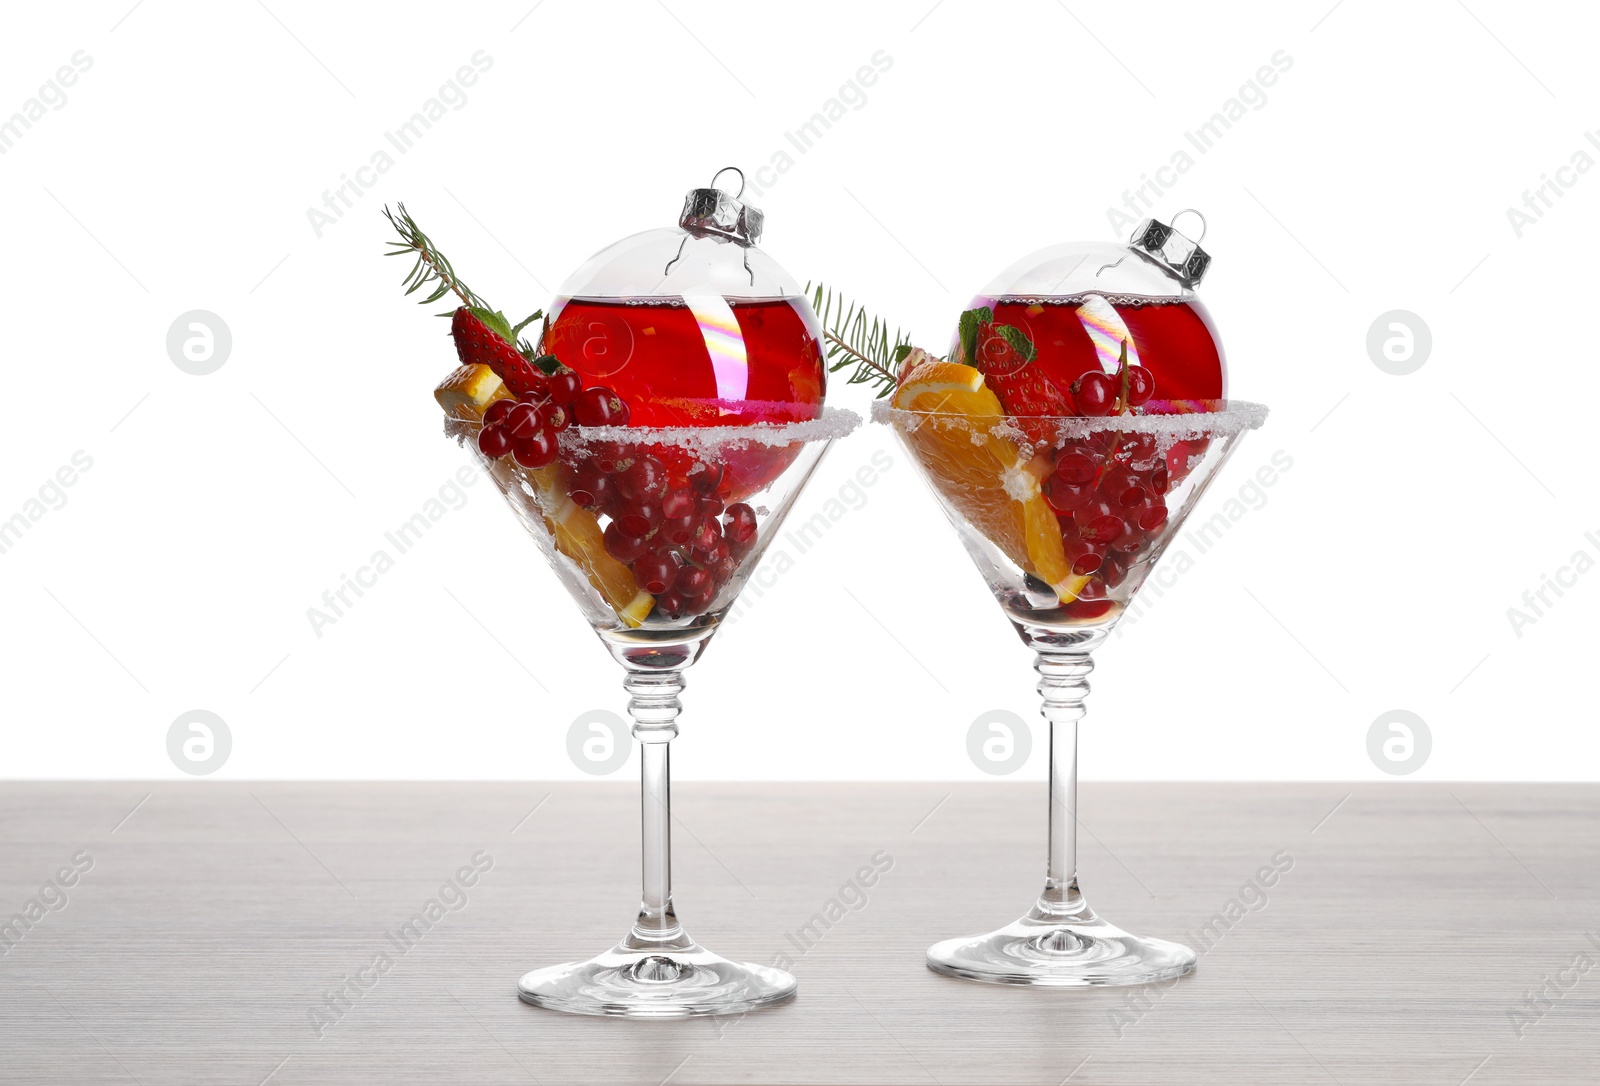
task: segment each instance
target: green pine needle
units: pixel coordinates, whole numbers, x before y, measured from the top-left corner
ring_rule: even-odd
[[[873,387],[877,398],[887,397],[895,390],[897,365],[913,349],[909,337],[897,327],[890,337],[890,325],[878,318],[869,316],[865,309],[819,283],[813,291],[809,283],[806,288],[811,297],[812,306],[824,328],[824,346],[830,374],[853,365],[847,384],[866,384]]]
[[[394,247],[386,256],[415,256],[415,263],[403,281],[408,295],[428,287],[428,292],[418,304],[432,304],[453,292],[465,306],[493,312],[493,308],[469,288],[455,272],[452,266],[407,211],[403,203],[397,203],[398,215],[385,206],[382,212],[396,231],[398,238],[388,243]]]

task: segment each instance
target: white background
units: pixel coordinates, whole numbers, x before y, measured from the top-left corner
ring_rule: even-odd
[[[1281,449],[1294,465],[1149,613],[1102,650],[1082,743],[1087,778],[1380,779],[1365,739],[1379,713],[1406,708],[1429,722],[1434,749],[1414,779],[1595,779],[1600,772],[1591,676],[1600,576],[1584,576],[1518,637],[1506,613],[1599,530],[1588,408],[1600,394],[1591,329],[1600,171],[1584,175],[1519,238],[1505,212],[1587,145],[1596,87],[1591,6],[1467,1],[1097,5],[1079,2],[720,4],[700,0],[388,5],[118,3],[8,6],[0,42],[0,118],[23,105],[79,49],[93,65],[0,159],[7,419],[0,468],[0,519],[18,511],[78,449],[93,465],[0,561],[1,777],[177,778],[165,734],[180,712],[203,707],[228,721],[234,748],[219,778],[576,778],[565,735],[580,712],[623,708],[620,675],[486,481],[319,639],[305,614],[468,460],[441,432],[430,388],[454,363],[444,323],[402,297],[379,207],[403,198],[476,289],[510,313],[544,306],[570,269],[617,237],[673,222],[684,192],[730,161],[753,171],[787,150],[794,165],[751,199],[769,215],[765,248],[800,280],[826,278],[942,350],[962,304],[1000,268],[1042,244],[1117,236],[1106,214],[1281,50],[1293,65],[1157,205],[1204,209],[1215,266],[1201,291],[1224,334],[1234,394],[1273,406],[1207,497],[1213,510]],[[992,708],[1035,719],[1031,663],[900,451],[870,428],[837,447],[793,514],[805,519],[880,447],[894,468],[692,671],[675,769],[682,778],[982,778],[965,751],[968,725]],[[306,215],[480,49],[494,64],[438,124],[319,238]],[[192,308],[218,313],[232,330],[232,355],[212,376],[180,373],[165,351],[168,325]],[[1365,349],[1369,325],[1392,308],[1416,312],[1432,330],[1432,356],[1409,377],[1380,372]],[[893,65],[807,154],[785,140],[881,50]],[[861,390],[837,383],[829,402],[866,408]],[[1023,777],[1043,775],[1039,728]]]

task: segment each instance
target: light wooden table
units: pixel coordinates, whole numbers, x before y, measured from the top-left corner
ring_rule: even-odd
[[[1600,785],[1084,785],[1083,886],[1098,911],[1133,931],[1189,941],[1278,852],[1294,865],[1202,953],[1197,973],[1168,989],[1047,992],[964,983],[925,970],[922,950],[937,938],[991,929],[1025,909],[1042,874],[1043,785],[676,785],[677,906],[692,935],[723,955],[767,961],[787,952],[802,985],[797,1002],[742,1018],[643,1023],[564,1016],[520,1004],[514,982],[528,968],[591,955],[621,936],[637,899],[636,790],[628,784],[0,784],[0,918],[21,908],[76,855],[87,870],[0,959],[0,1082],[37,1084],[580,1083],[1144,1083],[1539,1084],[1600,1082]],[[460,905],[404,952],[385,940],[481,850],[483,872]],[[796,933],[880,850],[894,862],[865,901],[819,937]],[[319,1036],[311,1015],[330,990],[366,969],[372,981]],[[1546,987],[1545,1007],[1530,1011],[1523,996]],[[394,962],[381,977],[369,971],[382,953]]]

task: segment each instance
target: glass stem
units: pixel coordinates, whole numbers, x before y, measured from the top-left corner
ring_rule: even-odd
[[[1046,648],[1038,645],[1035,667],[1041,678],[1037,689],[1043,699],[1041,713],[1050,723],[1050,759],[1047,880],[1036,910],[1054,919],[1079,915],[1085,908],[1076,879],[1077,763],[1077,723],[1085,714],[1084,701],[1089,691],[1087,678],[1094,666],[1088,646]]]
[[[623,946],[636,950],[671,950],[691,945],[675,917],[671,895],[671,829],[669,743],[679,732],[675,720],[681,710],[679,696],[685,684],[681,670],[630,671],[623,684],[630,696],[629,711],[633,721],[632,733],[641,745],[642,894],[640,912]]]

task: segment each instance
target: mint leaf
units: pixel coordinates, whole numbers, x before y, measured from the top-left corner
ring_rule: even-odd
[[[960,361],[972,366],[976,357],[976,342],[978,329],[981,324],[992,323],[993,313],[989,307],[980,307],[962,312],[958,325],[958,336],[962,357]]]
[[[533,359],[534,364],[540,368],[547,376],[556,374],[563,366],[555,356],[551,355],[542,355]]]
[[[543,315],[542,311],[536,310],[533,314],[511,328],[512,340],[515,341],[515,337],[519,336],[523,329],[535,321],[541,319]]]
[[[509,344],[515,344],[517,338],[510,325],[502,313],[475,306],[470,308],[470,312]]]
[[[998,335],[1027,362],[1032,362],[1036,357],[1037,353],[1034,345],[1024,332],[1014,326],[1006,325],[992,325],[992,332]]]

